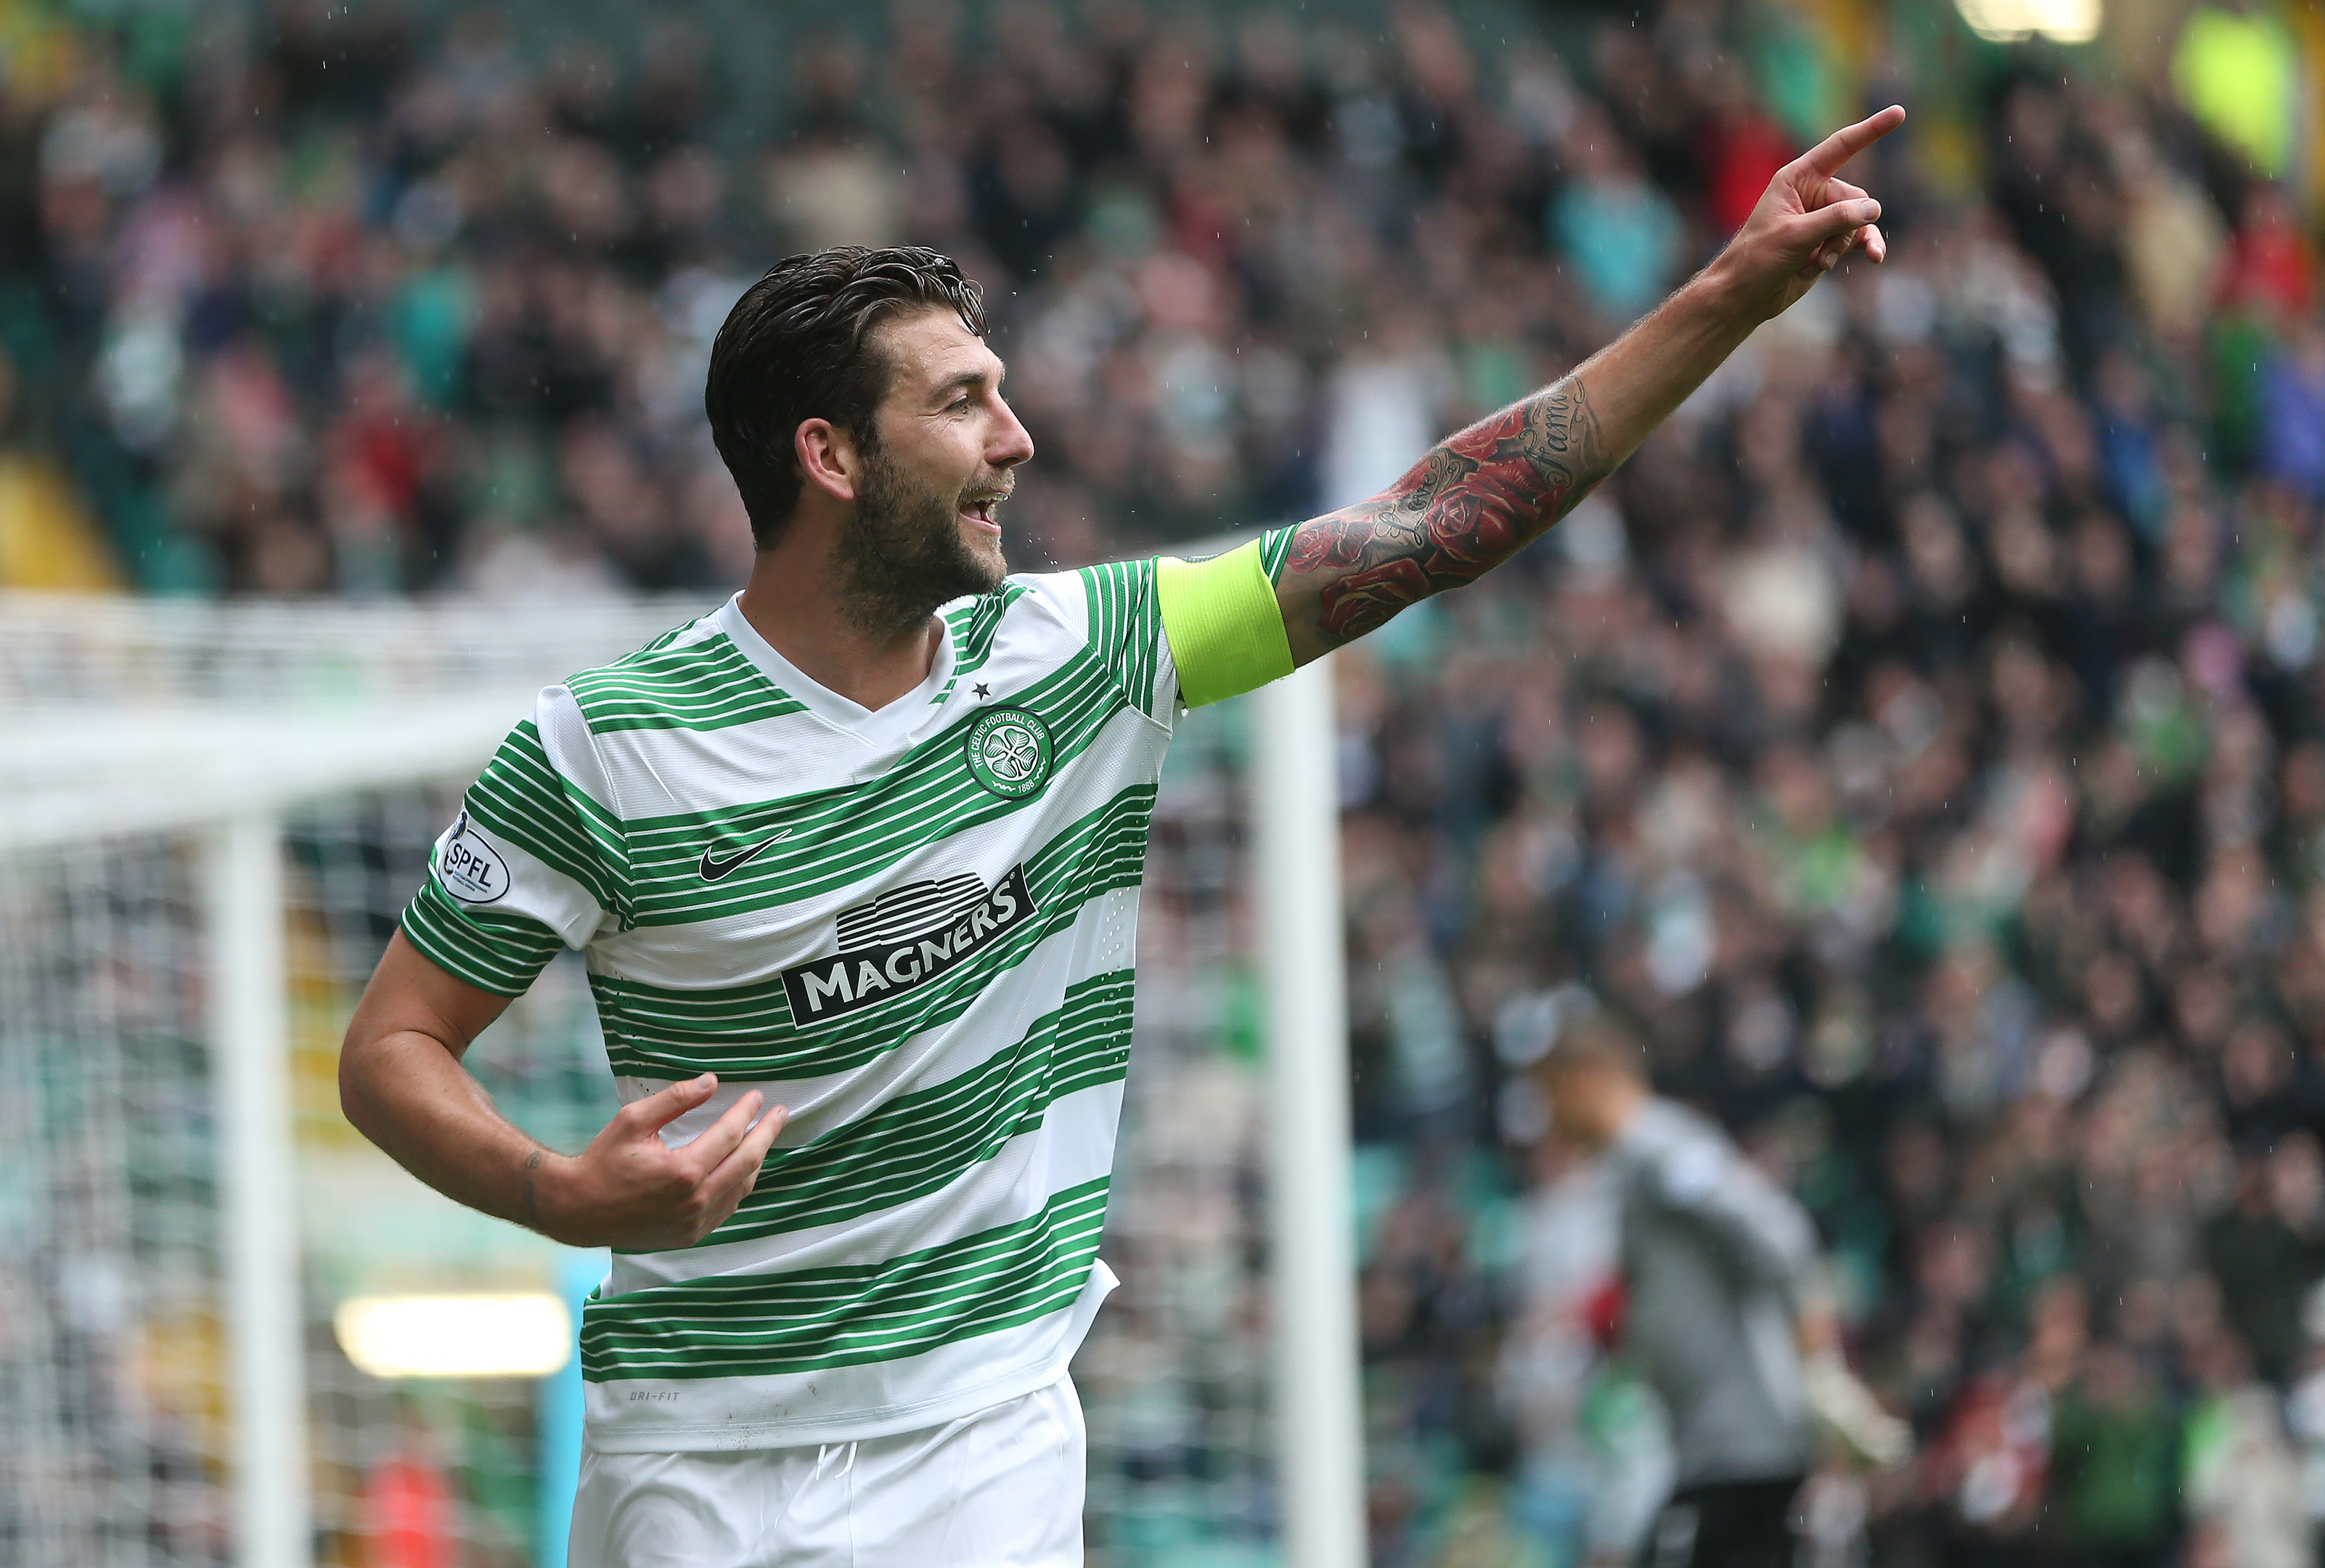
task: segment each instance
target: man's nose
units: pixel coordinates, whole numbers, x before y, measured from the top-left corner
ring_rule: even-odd
[[[1027,460],[1033,455],[1034,448],[1029,433],[1005,401],[996,399],[1000,413],[987,455],[987,461],[996,469],[1007,469]]]

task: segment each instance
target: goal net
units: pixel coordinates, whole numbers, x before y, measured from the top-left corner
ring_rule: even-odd
[[[335,1056],[349,1012],[465,784],[539,685],[641,645],[699,607],[608,601],[575,608],[212,605],[17,598],[0,600],[0,1561],[32,1568],[234,1562],[268,1568],[377,1562],[395,1540],[444,1542],[462,1564],[560,1563],[578,1437],[578,1378],[561,1338],[537,1361],[603,1265],[439,1198],[373,1150],[338,1113]],[[1284,1505],[1271,1456],[1262,1020],[1246,847],[1246,718],[1236,704],[1190,719],[1159,803],[1142,930],[1140,1016],[1106,1253],[1123,1280],[1076,1365],[1092,1440],[1088,1523],[1093,1563],[1147,1566],[1270,1560]],[[468,1060],[505,1115],[551,1146],[579,1150],[616,1105],[580,965],[568,954],[477,1043]],[[503,1363],[464,1368],[426,1313],[451,1310],[468,1351]]]

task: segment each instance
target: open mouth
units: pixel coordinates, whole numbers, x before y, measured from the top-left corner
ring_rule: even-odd
[[[1008,497],[1008,492],[1005,491],[969,497],[959,507],[959,516],[978,530],[998,535],[1002,531],[995,514],[998,506]]]

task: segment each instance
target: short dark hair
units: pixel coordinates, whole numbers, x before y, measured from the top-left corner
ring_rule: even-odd
[[[1564,1024],[1541,1064],[1545,1072],[1553,1072],[1568,1067],[1592,1064],[1607,1067],[1644,1085],[1651,1080],[1651,1066],[1645,1044],[1626,1021],[1604,1007],[1592,1007]]]
[[[890,386],[894,366],[866,345],[871,330],[894,314],[922,308],[952,310],[968,330],[982,338],[987,325],[980,291],[950,257],[923,246],[844,246],[788,256],[776,263],[736,302],[713,342],[705,392],[705,408],[715,444],[737,485],[759,549],[774,544],[797,506],[802,482],[792,441],[801,422],[820,416],[869,450],[877,446],[873,414]]]

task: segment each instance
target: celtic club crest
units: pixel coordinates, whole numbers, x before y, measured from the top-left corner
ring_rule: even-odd
[[[1047,724],[1031,710],[1012,707],[995,710],[980,717],[969,729],[966,745],[966,759],[970,772],[986,789],[1005,798],[1018,799],[1038,792],[1048,780],[1052,762],[1052,740]]]

